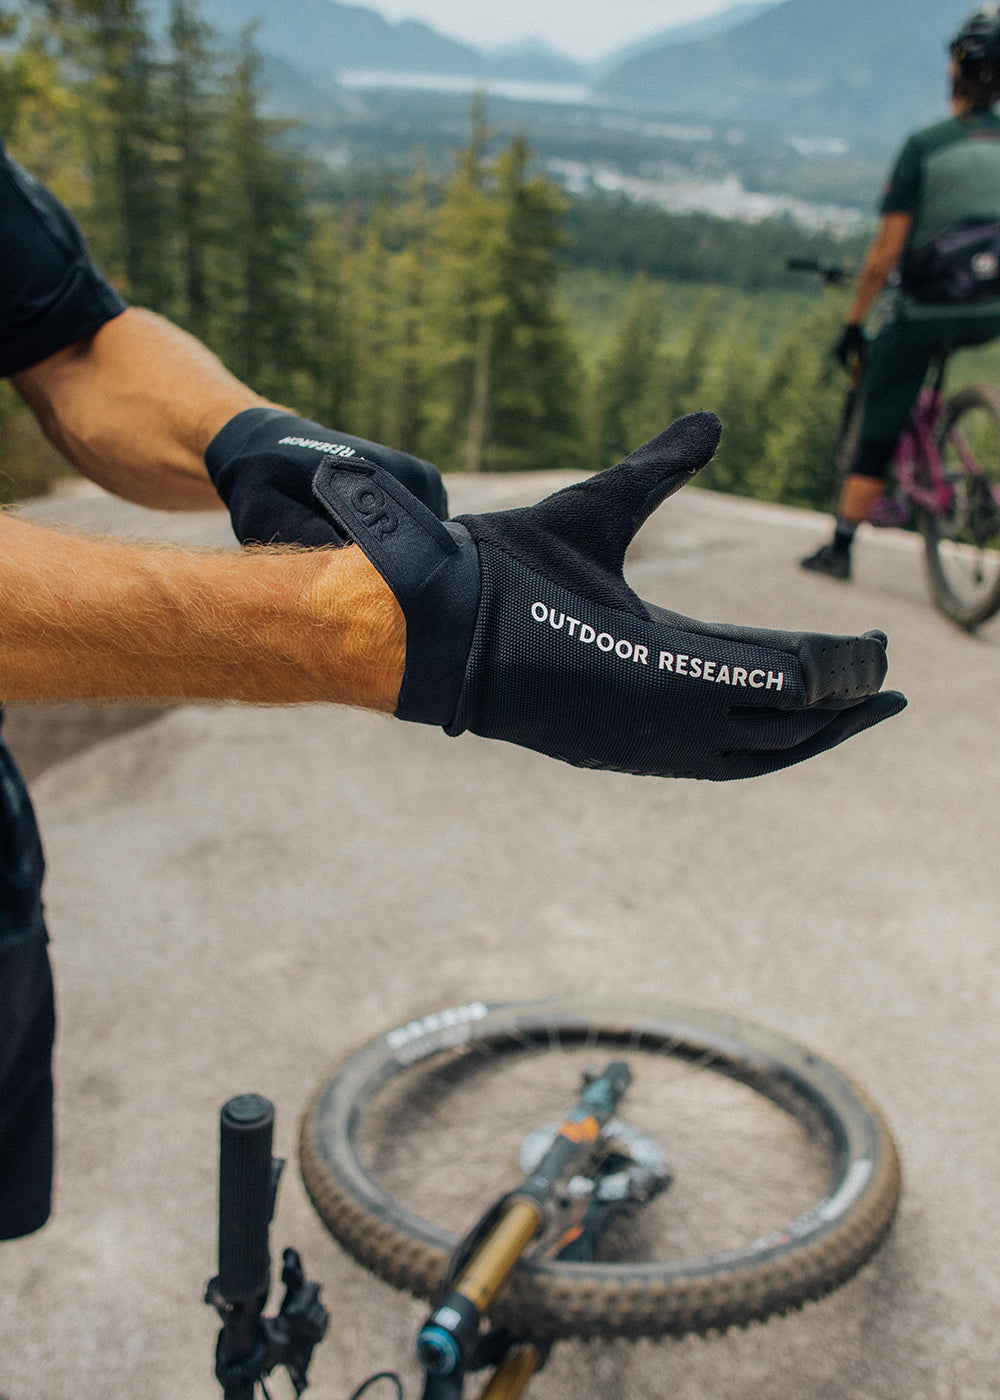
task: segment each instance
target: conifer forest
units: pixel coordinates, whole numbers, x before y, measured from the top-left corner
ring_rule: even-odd
[[[785,270],[790,255],[858,262],[865,239],[811,231],[784,219],[747,223],[701,215],[673,215],[605,196],[570,196],[538,168],[526,136],[494,140],[485,101],[471,102],[467,136],[449,171],[432,173],[415,149],[405,171],[344,169],[304,154],[294,124],[269,108],[266,66],[250,30],[225,45],[204,20],[196,0],[171,0],[157,29],[139,0],[0,0],[0,133],[12,156],[59,194],[81,223],[96,262],[131,301],[162,313],[204,340],[238,376],[260,393],[324,424],[429,457],[445,472],[604,469],[687,410],[710,407],[723,418],[723,444],[703,483],[713,489],[822,510],[834,490],[831,454],[844,386],[832,353],[846,297]],[[43,493],[63,469],[9,384],[0,387],[0,499]]]

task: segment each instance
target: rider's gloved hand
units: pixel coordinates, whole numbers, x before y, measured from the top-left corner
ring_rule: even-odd
[[[714,414],[695,414],[681,420],[616,467],[557,493],[534,507],[441,521],[382,467],[358,458],[324,457],[313,484],[318,507],[361,547],[401,604],[407,631],[406,667],[396,711],[398,717],[507,740],[580,766],[654,775],[733,779],[774,771],[819,753],[904,708],[902,695],[878,692],[886,671],[885,636],[836,637],[699,623],[643,602],[623,581],[625,549],[650,513],[713,457],[720,429]],[[243,494],[238,460],[229,464],[231,504]]]
[[[327,456],[347,461],[360,456],[386,470],[440,519],[448,518],[448,501],[442,477],[434,465],[407,453],[329,429],[275,408],[252,408],[238,414],[216,435],[205,453],[209,474],[230,511],[234,531],[241,543],[288,544],[323,546],[347,543],[349,537],[324,514],[318,512],[311,488],[320,462]]]
[[[851,370],[858,364],[863,364],[866,356],[869,342],[862,325],[854,323],[846,323],[843,328],[841,335],[833,348],[833,353],[844,369]]]

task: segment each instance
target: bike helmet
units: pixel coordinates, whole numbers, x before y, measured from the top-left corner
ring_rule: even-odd
[[[984,63],[1000,63],[1000,5],[981,6],[968,16],[949,45],[949,52],[963,70],[975,70]]]

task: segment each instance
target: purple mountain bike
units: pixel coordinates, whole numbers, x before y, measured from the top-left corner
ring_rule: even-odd
[[[876,501],[868,519],[878,527],[907,527],[915,524],[923,537],[926,570],[932,601],[946,617],[970,632],[1000,610],[1000,390],[988,384],[972,384],[950,394],[944,388],[947,364],[955,346],[943,346],[935,359],[933,377],[921,393],[894,457],[894,493]],[[860,374],[854,374],[847,395],[834,457],[840,470],[846,472],[853,461],[861,420]],[[837,285],[853,276],[849,269],[810,260],[790,260],[789,269],[819,274],[827,284]]]
[[[949,351],[945,350],[939,355],[934,382],[922,390],[907,431],[901,437],[894,463],[895,493],[876,502],[869,517],[875,526],[906,525],[914,518],[922,534],[928,583],[934,605],[961,628],[971,631],[1000,610],[1000,392],[991,385],[973,384],[947,396],[942,390]]]

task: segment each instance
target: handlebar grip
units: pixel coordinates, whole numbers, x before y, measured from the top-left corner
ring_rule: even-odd
[[[219,1230],[219,1273],[216,1287],[228,1302],[268,1293],[270,1285],[269,1229],[280,1164],[272,1161],[274,1110],[272,1102],[257,1094],[245,1094],[230,1099],[220,1111]]]

